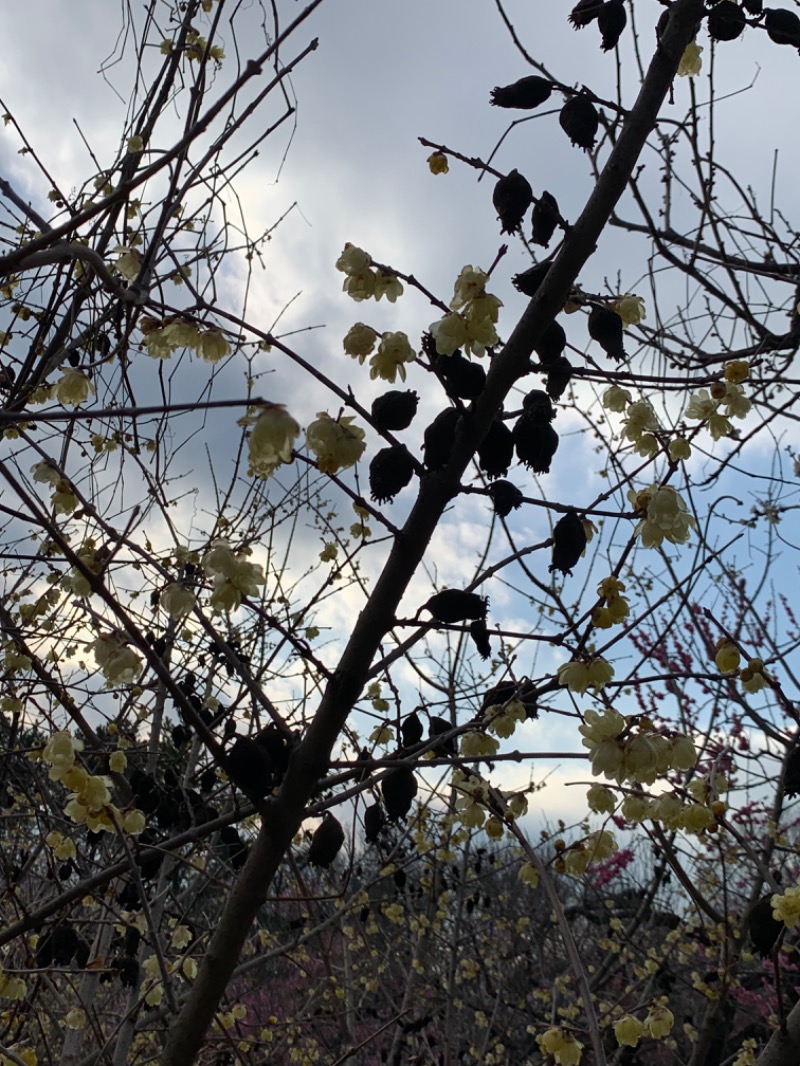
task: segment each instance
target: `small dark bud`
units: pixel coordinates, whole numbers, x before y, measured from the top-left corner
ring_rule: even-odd
[[[500,220],[502,233],[514,233],[520,228],[523,218],[533,202],[533,193],[531,187],[526,178],[514,168],[510,173],[502,178],[496,183],[493,193],[493,204]]]
[[[599,123],[598,112],[586,95],[575,95],[564,104],[559,116],[559,121],[562,128],[574,145],[588,151],[594,147]]]
[[[558,401],[569,384],[572,376],[572,366],[568,359],[562,356],[548,369],[546,384],[546,390],[548,394],[554,401]]]
[[[593,305],[588,317],[588,331],[591,338],[597,342],[610,357],[618,361],[626,358],[623,346],[623,324],[620,315],[611,309],[601,305]]]
[[[445,624],[452,624],[475,619],[485,619],[488,607],[488,599],[471,592],[455,589],[445,589],[431,597],[420,610],[427,608],[436,621]]]
[[[456,408],[450,407],[441,412],[425,430],[423,441],[424,460],[426,467],[430,470],[436,470],[446,466],[449,459],[457,425],[462,413]]]
[[[488,659],[491,654],[491,645],[485,619],[476,619],[470,623],[469,630],[471,636],[480,655],[484,659]]]
[[[544,191],[534,206],[531,217],[532,225],[532,243],[547,247],[560,220],[560,213],[557,201],[549,192]]]
[[[402,766],[389,772],[381,781],[381,792],[388,817],[394,821],[403,818],[408,814],[418,789],[418,783],[410,768]]]
[[[512,432],[501,419],[495,419],[492,424],[486,436],[477,449],[477,453],[479,465],[489,478],[493,478],[506,474],[513,459],[513,450],[514,446]]]
[[[602,38],[602,51],[609,51],[615,48],[627,23],[627,14],[622,0],[608,0],[602,7],[598,15],[598,25]]]
[[[411,482],[414,471],[413,459],[405,445],[393,445],[385,448],[376,453],[370,462],[369,473],[369,481],[372,499],[379,503],[390,501]]]
[[[552,562],[549,568],[551,572],[556,569],[565,574],[569,574],[582,556],[587,544],[587,536],[583,523],[574,509],[569,509],[556,524],[553,531],[553,539]]]
[[[416,711],[412,711],[401,723],[400,727],[403,747],[410,747],[420,742],[423,735],[423,724]]]
[[[488,488],[488,492],[493,504],[494,513],[503,519],[508,516],[512,510],[519,508],[523,500],[523,494],[517,487],[507,480],[496,480]]]
[[[313,834],[308,854],[309,862],[319,867],[330,867],[344,844],[345,836],[344,830],[340,822],[331,813],[326,813],[322,821]]]
[[[534,265],[523,272],[514,276],[512,282],[515,288],[524,295],[528,296],[529,298],[533,297],[543,281],[552,264],[549,262],[543,262]]]
[[[364,814],[364,824],[365,842],[369,844],[376,843],[385,824],[385,818],[381,805],[376,803],[366,807]]]
[[[721,0],[708,15],[707,25],[709,34],[716,41],[731,41],[737,39],[743,32],[746,25],[746,16],[740,7],[731,0]]]
[[[418,394],[414,391],[393,390],[376,398],[372,404],[371,411],[374,424],[379,430],[398,431],[406,429],[411,423],[416,413],[419,399]]]
[[[228,753],[226,770],[231,781],[239,788],[258,798],[263,798],[270,794],[273,787],[273,764],[266,749],[255,740],[247,737],[238,737]]]
[[[502,87],[495,87],[491,93],[491,101],[492,105],[504,108],[524,109],[526,110],[538,107],[550,97],[553,87],[550,81],[539,76],[532,75],[522,78],[510,85]]]

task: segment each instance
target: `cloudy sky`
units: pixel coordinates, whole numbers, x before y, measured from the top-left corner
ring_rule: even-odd
[[[375,259],[417,276],[436,295],[449,301],[455,277],[466,262],[488,268],[504,239],[510,247],[490,286],[505,303],[499,331],[507,336],[527,301],[510,286],[510,277],[531,263],[522,242],[501,237],[491,198],[493,179],[477,182],[478,171],[453,161],[448,176],[431,176],[420,136],[470,156],[487,158],[516,114],[488,106],[490,90],[531,72],[494,5],[486,0],[326,0],[283,49],[282,60],[287,63],[316,36],[320,45],[292,74],[290,91],[297,103],[296,119],[264,144],[258,157],[236,183],[251,235],[266,231],[287,211],[254,271],[247,310],[251,321],[268,330],[287,304],[278,332],[305,331],[291,339],[304,358],[367,399],[381,391],[358,364],[341,354],[341,337],[360,318],[382,330],[404,330],[414,342],[438,313],[417,293],[408,293],[395,305],[355,304],[343,295],[335,261],[347,240],[365,248]],[[69,4],[34,0],[7,13],[0,97],[62,188],[78,188],[96,172],[86,144],[106,166],[117,156],[130,91],[133,32],[120,7],[103,0],[76,0]],[[714,151],[744,186],[754,186],[765,210],[773,193],[788,217],[797,217],[797,93],[798,58],[794,50],[769,47],[761,31],[748,31],[740,41],[711,50],[704,33],[704,77],[678,80],[665,116],[682,122],[692,92],[705,101],[711,68],[722,101],[713,112]],[[566,85],[588,84],[599,95],[631,105],[640,84],[630,25],[617,55],[602,53],[594,26],[577,33],[566,23],[570,4],[561,0],[508,0],[505,8],[524,46]],[[593,185],[589,159],[568,142],[557,122],[558,95],[509,134],[492,163],[503,173],[515,167],[527,176],[537,194],[548,188],[568,220],[576,217]],[[439,531],[411,596],[422,602],[434,571],[441,583],[459,583],[463,558],[478,558],[486,522],[487,506],[471,499]],[[585,289],[600,292],[609,286],[646,295],[647,246],[610,230],[580,278]],[[558,424],[564,444],[545,487],[550,499],[585,505],[598,490],[593,473],[601,464],[585,437],[567,438],[575,416],[563,409]],[[286,404],[304,425],[330,402],[318,384],[289,373],[275,354],[258,355],[255,369],[267,372],[261,395]],[[216,77],[220,90],[235,76],[237,55],[242,63],[263,48],[263,24],[271,25],[270,5],[252,2],[238,6],[234,28],[223,19],[219,36],[227,57]],[[0,171],[46,215],[48,185],[27,155],[12,124],[0,129]],[[649,57],[660,7],[656,0],[637,0],[634,12],[644,65]],[[492,600],[511,628],[525,628],[524,601],[498,584]],[[573,744],[574,726],[531,732],[531,742],[554,751]],[[549,534],[546,518],[536,513],[519,520],[520,539],[541,540]],[[226,269],[222,292],[236,307],[244,277],[242,266]],[[224,395],[242,395],[242,371],[233,365],[222,372]],[[231,427],[214,421],[204,444],[223,450]],[[667,316],[686,298],[683,289],[665,287],[660,310]],[[644,187],[658,190],[658,160],[644,155]],[[423,392],[421,424],[443,406],[442,398]],[[252,119],[252,130],[267,125],[276,112],[268,105]],[[284,0],[278,5],[284,26],[302,7]],[[571,324],[570,342],[584,345],[583,325]],[[687,192],[675,215],[695,210]],[[331,625],[350,607],[329,607]],[[724,190],[732,211],[738,210],[737,194]],[[409,379],[410,387],[425,385],[425,376]]]

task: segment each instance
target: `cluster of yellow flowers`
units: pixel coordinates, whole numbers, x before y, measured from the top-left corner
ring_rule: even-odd
[[[545,1054],[552,1055],[558,1066],[577,1066],[580,1062],[582,1051],[584,1044],[579,1041],[569,1029],[558,1027],[554,1027],[547,1030],[536,1038],[538,1045]]]
[[[692,529],[696,528],[695,518],[689,513],[685,502],[671,485],[659,486],[655,484],[644,490],[629,489],[627,495],[635,511],[643,516],[637,525],[634,532],[640,539],[643,547],[660,547],[665,539],[673,544],[683,544],[689,540]]]
[[[0,966],[0,996],[13,1000],[24,1000],[27,994],[27,987],[25,981],[19,977],[7,975]]]
[[[483,356],[488,348],[498,343],[498,337],[495,328],[502,303],[495,295],[486,292],[485,287],[488,277],[481,269],[466,265],[462,269],[455,283],[453,298],[450,303],[451,312],[429,326],[438,354],[448,356],[462,348],[469,355]]]
[[[717,642],[716,646],[715,663],[722,674],[737,675],[745,691],[752,694],[772,686],[774,682],[774,678],[765,668],[763,661],[759,658],[750,658],[744,668],[740,669],[741,661],[741,654],[738,647],[727,637],[723,636]]]
[[[139,655],[125,643],[123,639],[115,634],[110,633],[101,635],[92,642],[90,646],[96,661],[109,685],[128,684],[136,680],[142,671],[143,663]]]
[[[657,1038],[662,1038],[668,1036],[674,1024],[674,1014],[663,1004],[653,1002],[646,1017],[643,1021],[630,1014],[626,1014],[617,1020],[614,1025],[614,1030],[619,1046],[626,1045],[636,1047],[642,1035]]]
[[[582,695],[590,688],[596,693],[612,680],[614,675],[614,667],[601,657],[596,657],[587,662],[572,660],[560,666],[557,671],[558,680],[560,685],[566,687],[572,692]]]
[[[377,378],[394,383],[399,374],[402,381],[406,380],[406,364],[416,361],[416,353],[412,347],[407,335],[401,331],[379,334],[372,327],[360,322],[353,325],[344,338],[343,345],[345,353],[358,360],[362,366],[368,355],[372,355],[370,362],[370,376],[373,380]],[[379,337],[380,341],[377,352],[373,353]]]
[[[730,435],[733,429],[730,418],[745,419],[751,408],[751,402],[744,394],[741,382],[746,380],[749,375],[749,364],[741,359],[726,364],[724,371],[724,380],[716,382],[708,389],[701,389],[691,395],[685,414],[685,418],[703,422],[714,440]]]
[[[403,292],[403,287],[399,278],[391,274],[386,274],[376,268],[371,268],[372,260],[367,252],[348,241],[336,263],[336,269],[346,275],[342,289],[357,302],[372,298],[378,301],[384,296],[393,304]]]
[[[628,601],[622,594],[625,590],[625,585],[613,574],[599,582],[597,589],[598,595],[606,601],[595,609],[592,616],[593,623],[597,628],[605,629],[624,622],[631,610]]]
[[[687,736],[677,733],[669,737],[655,731],[653,724],[646,716],[623,716],[610,707],[601,712],[590,710],[585,713],[583,723],[579,728],[585,746],[589,751],[593,773],[621,783],[627,781],[644,784],[652,784],[658,776],[670,770],[688,770],[695,766],[697,755],[693,741]]]
[[[209,50],[207,40],[193,29],[187,34],[183,48],[183,54],[191,62],[202,60],[206,54],[219,65],[225,57],[224,48],[220,45],[212,45]],[[175,46],[173,41],[165,38],[162,42],[160,47],[161,55],[171,55]],[[210,10],[210,6],[206,7],[205,2],[203,6],[206,11]]]
[[[493,705],[487,708],[486,715],[487,729],[499,737],[506,739],[510,738],[515,732],[517,724],[525,721],[527,717],[524,704],[519,700],[513,700],[504,705]]]
[[[782,894],[773,895],[771,901],[773,916],[776,920],[781,921],[788,927],[800,926],[800,883],[783,890]]]
[[[95,387],[80,370],[70,367],[65,367],[61,377],[54,387],[55,398],[64,406],[78,406],[85,402],[90,396],[95,394]]]
[[[451,782],[456,794],[455,808],[457,820],[467,828],[476,829],[483,827],[490,837],[498,839],[503,835],[504,827],[499,817],[491,811],[490,787],[479,778],[460,769],[455,769]],[[501,793],[505,816],[512,821],[525,815],[528,809],[527,799],[524,792]]]
[[[159,605],[169,616],[178,620],[182,619],[192,611],[196,603],[196,596],[182,581],[168,584],[161,592],[159,598]]]
[[[77,509],[79,501],[69,480],[61,475],[55,465],[48,461],[42,461],[35,464],[31,469],[34,482],[52,485],[51,503],[56,514],[70,514]]]
[[[556,841],[556,849],[560,853],[554,864],[556,872],[565,873],[576,878],[582,876],[586,871],[589,865],[603,861],[619,850],[614,834],[607,830],[598,830],[591,833],[582,840],[568,847],[561,841]]]
[[[130,835],[139,835],[145,827],[145,817],[139,809],[132,809],[123,814],[112,804],[108,778],[101,775],[91,775],[76,763],[76,754],[83,749],[83,742],[74,738],[66,730],[53,733],[41,753],[42,759],[50,764],[48,775],[51,780],[60,782],[71,792],[63,812],[77,824],[85,824],[92,832],[105,831],[112,832],[116,830],[115,821]],[[74,845],[69,842],[58,832],[48,834],[47,841],[59,858],[73,858],[75,853]]]
[[[223,332],[215,328],[203,328],[188,319],[174,317],[164,321],[143,315],[139,322],[139,327],[144,337],[143,346],[148,355],[155,359],[167,360],[178,348],[193,350],[207,362],[216,363],[231,353],[230,345]]]
[[[667,828],[681,830],[697,835],[707,831],[714,832],[718,818],[726,811],[726,804],[719,797],[727,788],[727,782],[722,774],[717,773],[713,782],[707,777],[694,778],[687,787],[689,797],[670,791],[653,797],[639,790],[628,793],[619,806],[619,814],[629,822],[634,823],[649,820],[659,822]],[[613,790],[603,785],[594,784],[587,790],[587,804],[594,813],[609,814],[617,810],[617,797]]]
[[[98,550],[95,540],[90,537],[74,552],[82,564],[93,573],[99,573],[107,557],[107,552],[103,550]],[[61,587],[77,596],[89,596],[91,592],[91,586],[88,579],[77,567],[73,567],[61,580]]]
[[[210,550],[203,556],[202,565],[206,574],[213,579],[213,589],[208,603],[215,613],[223,613],[235,610],[241,605],[242,596],[258,596],[259,587],[267,583],[261,565],[249,561],[249,552],[245,550],[235,554],[226,540],[216,540]]]

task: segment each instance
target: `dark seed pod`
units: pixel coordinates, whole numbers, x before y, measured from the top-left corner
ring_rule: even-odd
[[[569,384],[572,376],[572,366],[568,359],[562,356],[548,369],[546,384],[546,390],[549,396],[555,401],[559,400],[565,390]]]
[[[792,45],[800,48],[800,18],[792,11],[785,9],[765,9],[764,25],[768,35],[773,42],[780,45]]]
[[[558,447],[559,441],[558,435],[550,423],[537,421],[536,419],[523,414],[514,426],[513,433],[516,452],[519,460],[531,469],[534,473],[541,474],[549,472],[552,459]]]
[[[574,145],[588,151],[594,147],[599,123],[599,114],[587,96],[578,94],[574,96],[564,104],[559,116],[559,121],[562,128]]]
[[[473,640],[480,655],[483,659],[487,659],[491,654],[491,646],[488,631],[485,620],[481,619],[477,619],[470,623],[469,629],[470,635]]]
[[[543,262],[534,265],[521,273],[516,275],[512,278],[512,282],[515,288],[524,295],[529,297],[533,297],[543,281],[552,264],[549,262]]]
[[[280,730],[273,721],[256,735],[255,741],[266,750],[272,762],[274,773],[282,778],[288,766],[292,750],[295,743],[295,738],[291,737]]]
[[[62,923],[54,926],[46,935],[40,938],[37,944],[35,957],[37,966],[41,968],[48,967],[54,964],[58,966],[67,966],[78,952],[80,939],[77,933],[73,927]]]
[[[217,782],[217,776],[214,768],[210,767],[204,771],[201,775],[199,784],[201,792],[209,792],[213,790]]]
[[[385,818],[381,804],[375,803],[366,808],[364,814],[364,824],[365,842],[369,844],[376,843],[385,824]]]
[[[393,880],[397,889],[401,890],[405,887],[407,880],[407,876],[404,870],[398,868],[393,875]]]
[[[610,357],[619,361],[625,358],[625,354],[623,346],[623,324],[620,315],[611,309],[601,305],[593,305],[588,317],[588,331],[591,338],[597,342]]]
[[[419,399],[418,394],[411,390],[406,391],[392,390],[376,398],[372,403],[371,412],[374,424],[378,430],[398,431],[406,429],[411,423],[416,413]]]
[[[569,574],[582,556],[587,544],[587,536],[583,523],[574,509],[569,509],[556,524],[553,531],[553,539],[552,562],[549,568],[551,572],[556,569],[565,574]]]
[[[388,773],[381,781],[381,791],[388,818],[394,821],[405,817],[408,813],[418,790],[418,783],[411,769],[401,765]]]
[[[708,16],[707,22],[709,35],[716,41],[731,41],[736,39],[743,33],[746,23],[746,16],[740,7],[731,0],[721,0]]]
[[[165,857],[165,853],[150,846],[155,843],[155,835],[146,831],[138,837],[139,850],[136,859],[141,879],[146,880],[155,879],[158,875]],[[187,829],[190,823],[187,818]],[[136,906],[141,906],[140,901]]]
[[[502,108],[531,109],[538,107],[550,97],[553,87],[550,80],[534,75],[522,78],[510,85],[502,87],[495,87],[491,93],[491,104]]]
[[[523,397],[522,404],[524,415],[540,423],[551,423],[557,414],[547,393],[541,390],[532,390]]]
[[[455,589],[445,589],[431,597],[420,609],[427,609],[436,621],[445,624],[452,624],[486,617],[488,606],[488,599],[471,592]]]
[[[598,17],[604,5],[603,0],[579,0],[569,16],[569,21],[575,29],[580,29],[589,24]]]
[[[247,737],[237,737],[227,756],[227,764],[226,769],[229,777],[236,786],[258,798],[263,798],[270,794],[274,785],[273,772],[273,764],[266,749],[255,740]]]
[[[495,419],[492,424],[486,436],[477,449],[477,453],[479,465],[489,478],[493,478],[506,474],[513,459],[513,435],[507,425],[500,419]]]
[[[430,471],[445,467],[449,459],[456,429],[461,413],[457,408],[450,407],[441,412],[425,430],[423,447],[425,465]]]
[[[488,492],[492,500],[494,513],[503,518],[507,517],[513,509],[519,508],[523,499],[523,494],[517,487],[507,480],[497,480],[488,487]]]
[[[532,225],[532,243],[547,247],[560,220],[560,213],[557,201],[548,191],[544,191],[534,206],[531,217]]]
[[[773,893],[770,892],[759,900],[749,911],[746,919],[749,934],[754,947],[763,958],[771,953],[785,925],[773,916],[771,902]]]
[[[401,722],[400,728],[403,747],[408,748],[420,742],[423,735],[423,724],[416,711],[414,711]]]
[[[501,233],[514,233],[520,228],[523,218],[533,202],[533,192],[526,178],[514,168],[510,173],[502,178],[496,183],[493,193],[493,203],[501,223]]]
[[[411,482],[414,471],[413,459],[405,445],[393,445],[385,448],[376,453],[370,462],[369,473],[369,481],[372,499],[379,503],[390,501]]]
[[[752,16],[759,16],[763,10],[763,0],[742,0],[743,8]]]
[[[136,986],[139,975],[139,963],[135,958],[127,956],[119,956],[111,961],[111,967],[118,976],[123,987],[132,988]]]
[[[345,836],[344,830],[340,822],[331,813],[326,813],[322,821],[313,834],[308,854],[309,862],[319,867],[329,867],[333,862],[344,844]]]
[[[608,0],[602,7],[598,15],[598,25],[602,38],[602,51],[610,51],[616,47],[627,22],[627,16],[623,0]]]
[[[534,345],[534,350],[543,366],[548,367],[552,365],[561,357],[567,342],[565,330],[558,321],[554,320],[546,329],[540,338]]]
[[[71,367],[75,368],[79,366],[81,361],[81,355],[80,350],[76,348],[73,348],[68,351],[68,360]]]
[[[786,762],[784,777],[784,790],[786,797],[790,798],[795,796],[800,795],[800,748],[796,748],[789,756]]]
[[[486,372],[481,365],[466,358],[458,350],[451,356],[437,356],[434,367],[444,380],[445,390],[448,396],[454,399],[472,400],[478,397],[482,392],[486,382]]]
[[[429,738],[432,739],[452,732],[453,726],[451,722],[441,717],[435,716],[430,717],[429,732]],[[452,755],[457,754],[457,743],[456,738],[451,736],[436,746],[434,750],[441,753]]]

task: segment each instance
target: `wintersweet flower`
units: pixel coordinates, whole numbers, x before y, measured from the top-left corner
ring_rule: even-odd
[[[340,256],[336,262],[336,269],[350,276],[354,276],[364,273],[370,266],[371,262],[371,258],[367,252],[349,242],[345,246]]]
[[[773,678],[767,672],[761,659],[755,658],[751,658],[748,662],[745,668],[741,669],[740,678],[743,689],[747,692],[753,694],[763,689],[771,686]]]
[[[406,371],[405,364],[412,362],[416,359],[416,354],[411,346],[407,335],[403,332],[387,332],[383,334],[377,353],[370,360],[370,375],[371,379],[379,378],[394,383],[398,374],[402,381],[406,381]]]
[[[649,797],[639,794],[628,794],[623,801],[620,809],[620,813],[625,820],[632,823],[640,822],[646,819],[648,816],[650,805]]]
[[[677,770],[688,770],[693,768],[697,761],[697,752],[696,747],[692,739],[685,735],[677,734],[670,739],[670,751],[669,760],[671,767]]]
[[[96,661],[109,685],[115,685],[131,683],[138,677],[142,670],[143,664],[141,658],[118,637],[112,634],[98,636],[90,645]]]
[[[584,1046],[569,1030],[562,1028],[550,1028],[537,1039],[544,1052],[553,1056],[558,1066],[579,1066],[582,1050]]]
[[[645,433],[660,429],[659,423],[651,403],[647,400],[641,400],[629,404],[623,424],[622,437],[635,443]]]
[[[484,295],[487,276],[485,272],[479,268],[474,268],[470,265],[464,265],[455,283],[454,294],[449,306],[454,311],[459,311],[472,301]]]
[[[706,423],[707,428],[713,440],[717,440],[729,436],[733,428],[731,423],[725,416],[715,413],[709,416]]]
[[[139,273],[141,266],[141,257],[138,251],[128,246],[117,246],[116,251],[119,257],[115,265],[117,271],[126,281],[131,282],[135,281]]]
[[[307,446],[317,456],[319,470],[324,473],[333,474],[340,470],[354,465],[362,455],[366,446],[364,442],[365,432],[362,428],[353,425],[354,417],[342,416],[335,420],[325,412],[319,412],[316,420],[307,427]]]
[[[617,801],[615,793],[607,787],[596,783],[591,785],[587,792],[587,803],[590,809],[595,813],[601,814],[606,813],[612,813],[616,809]]]
[[[519,879],[533,888],[537,887],[539,882],[539,874],[537,869],[531,862],[526,862],[521,865],[519,872]]]
[[[464,346],[467,340],[468,333],[466,320],[459,313],[452,313],[445,316],[440,320],[431,324],[429,330],[434,340],[437,354],[448,356]]]
[[[288,412],[284,404],[264,403],[250,433],[249,445],[250,473],[263,479],[269,478],[279,465],[291,462],[294,443],[300,432],[300,426]],[[239,422],[250,422],[247,418]]]
[[[670,443],[668,447],[669,456],[672,462],[687,461],[691,456],[692,451],[690,443],[684,438],[675,438]]]
[[[644,1030],[648,1036],[658,1039],[663,1038],[669,1035],[674,1024],[674,1015],[667,1007],[661,1004],[655,1003],[652,1004],[644,1021]]]
[[[676,544],[686,543],[696,525],[695,520],[689,513],[685,503],[672,486],[668,485],[659,487],[653,484],[648,490],[639,491],[632,489],[628,491],[628,497],[636,511],[645,511],[645,516],[638,524],[634,533],[639,536],[644,547],[659,547],[664,539]]]
[[[189,614],[196,604],[196,595],[180,582],[168,585],[160,594],[159,603],[163,610],[172,617],[178,619],[182,618]]]
[[[737,385],[748,379],[750,367],[746,360],[733,360],[726,364],[724,370],[724,377],[726,382]]]
[[[376,273],[370,270],[364,272],[347,276],[343,284],[343,291],[358,303],[374,296],[376,291]]]
[[[86,401],[90,395],[95,395],[95,387],[82,372],[68,366],[63,372],[61,377],[56,384],[55,391],[56,399],[63,405],[78,406]]]
[[[711,810],[707,806],[700,804],[691,804],[683,809],[679,819],[679,826],[688,832],[695,834],[700,834],[714,823],[714,816]]]
[[[730,641],[727,637],[721,637],[716,646],[715,663],[722,674],[731,674],[736,672],[740,666],[741,656],[737,646]]]
[[[50,763],[51,767],[48,774],[50,780],[61,780],[74,766],[76,753],[84,749],[83,742],[74,738],[66,731],[59,731],[52,735],[43,749],[42,756],[43,760]]]
[[[35,464],[31,468],[34,482],[53,485],[57,485],[61,478],[60,472],[50,461],[42,461]]]
[[[685,77],[694,77],[700,74],[702,66],[702,61],[701,54],[704,48],[698,45],[695,39],[685,47],[677,71],[678,76]]]
[[[163,328],[159,331],[163,340],[167,342],[172,349],[182,348],[197,349],[201,342],[201,335],[196,323],[190,320],[181,318],[172,318],[164,324]],[[152,336],[152,332],[148,332],[147,337]],[[140,322],[140,328],[145,328]]]
[[[216,363],[230,354],[231,350],[230,345],[221,330],[211,329],[201,334],[199,340],[199,353],[204,360],[211,363]]]
[[[71,483],[66,479],[60,479],[56,485],[51,500],[56,514],[70,514],[77,509],[79,501],[73,490]]]
[[[703,388],[690,395],[690,399],[685,412],[685,417],[694,420],[705,420],[715,413],[719,402],[711,396],[708,390]]]
[[[637,325],[646,318],[646,311],[644,298],[628,293],[627,293],[617,299],[613,306],[613,310],[621,317],[624,328]]]
[[[602,400],[602,404],[605,409],[618,413],[624,412],[628,404],[633,402],[632,394],[628,390],[616,385],[612,385],[603,393]]]
[[[771,902],[773,916],[776,920],[781,921],[788,927],[795,927],[800,925],[800,886],[796,885],[788,888],[781,894],[772,895]]]
[[[616,738],[622,734],[626,727],[626,721],[624,717],[612,708],[606,708],[602,711],[589,710],[585,712],[584,721],[578,730],[584,738],[583,742],[584,746],[590,747],[594,744],[607,740]]]
[[[498,343],[498,337],[493,320],[489,317],[480,317],[468,314],[466,319],[467,335],[464,344],[464,350],[467,355],[474,355],[480,358],[484,356],[487,348],[492,347]]]
[[[393,275],[375,271],[375,287],[374,296],[377,302],[385,295],[389,303],[395,303],[398,298],[404,291],[403,286],[399,278]]]
[[[135,809],[125,813],[122,822],[123,828],[129,835],[138,836],[143,832],[146,826],[146,819],[144,814],[141,810]]]
[[[109,757],[109,769],[111,772],[120,773],[124,772],[127,765],[127,758],[122,750],[115,750]]]
[[[373,328],[360,322],[353,325],[343,339],[343,347],[346,354],[354,358],[358,358],[362,365],[365,358],[373,352],[376,344],[378,335]]]
[[[627,1045],[633,1047],[637,1045],[644,1030],[644,1025],[640,1020],[631,1015],[625,1015],[614,1023],[614,1030],[617,1041],[620,1046]]]
[[[730,417],[741,419],[745,418],[751,409],[752,404],[749,398],[744,395],[744,391],[740,384],[733,383],[727,383],[725,396],[721,402],[725,409],[726,414]]]
[[[428,157],[427,162],[431,173],[436,175],[449,173],[449,166],[447,158],[445,154],[441,152],[434,152]]]

